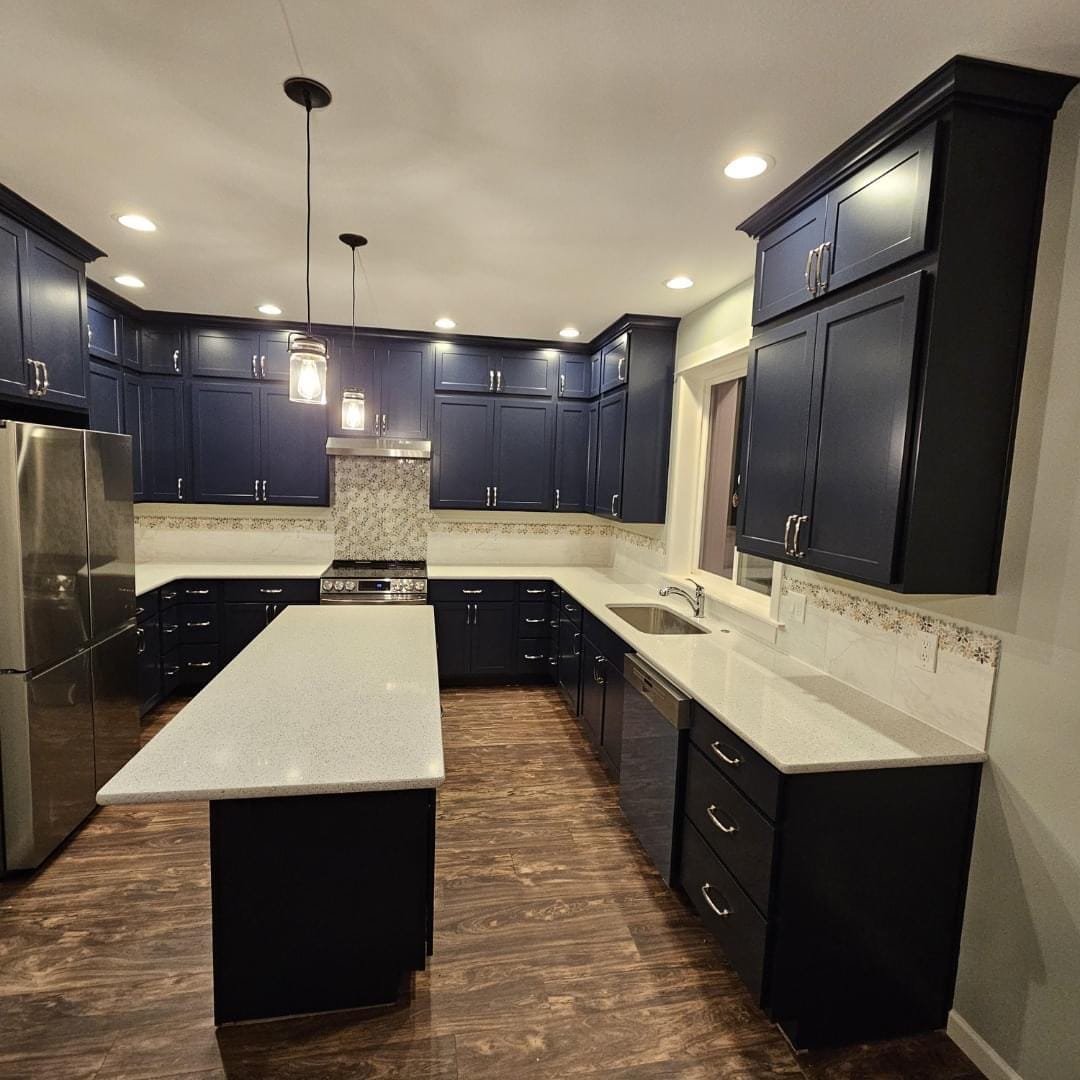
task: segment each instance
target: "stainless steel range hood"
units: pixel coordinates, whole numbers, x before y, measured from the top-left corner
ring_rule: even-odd
[[[354,436],[352,437],[329,437],[326,443],[326,453],[331,456],[347,456],[413,459],[431,459],[431,444],[429,440],[420,440],[367,436]]]

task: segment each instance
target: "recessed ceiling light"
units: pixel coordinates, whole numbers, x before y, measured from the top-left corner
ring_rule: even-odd
[[[568,326],[563,328],[559,331],[559,335],[564,338],[576,338],[581,334],[578,328],[572,326]]]
[[[144,282],[139,278],[131,274],[119,274],[112,279],[119,285],[132,288],[140,288],[144,287]]]
[[[666,287],[670,289],[679,290],[690,288],[694,285],[693,279],[685,275],[676,275],[665,282]]]
[[[437,328],[445,330],[453,330],[457,325],[455,321],[447,317],[441,317],[436,319],[434,324]]]
[[[118,223],[125,227],[136,231],[145,232],[152,232],[156,231],[157,226],[152,220],[142,215],[133,213],[119,215],[116,219]]]
[[[263,303],[258,306],[257,310],[264,315],[273,316],[277,316],[282,314],[282,310],[278,305],[271,303]]]
[[[774,162],[770,157],[760,154],[747,154],[736,157],[724,167],[724,174],[730,178],[739,180],[753,178],[763,174]]]

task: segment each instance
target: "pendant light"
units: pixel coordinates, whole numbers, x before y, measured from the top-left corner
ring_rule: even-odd
[[[285,81],[284,90],[289,99],[305,108],[306,116],[306,265],[305,276],[307,311],[307,331],[290,333],[288,343],[290,376],[289,383],[289,401],[319,405],[326,405],[328,340],[312,333],[311,320],[310,256],[311,238],[311,110],[326,107],[331,103],[331,93],[323,84],[303,76],[294,76]]]
[[[365,389],[358,387],[345,387],[342,392],[341,415],[341,428],[347,430],[363,431],[366,425]],[[357,248],[367,245],[367,239],[359,234],[351,233],[342,233],[338,238],[351,249],[352,276],[351,281],[351,350],[355,358],[356,316],[356,274]]]

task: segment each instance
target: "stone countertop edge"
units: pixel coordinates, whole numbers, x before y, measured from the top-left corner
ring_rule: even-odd
[[[237,563],[217,562],[197,563],[163,562],[137,563],[135,570],[135,587],[137,596],[152,591],[174,581],[200,578],[204,579],[319,578],[328,567],[327,561],[311,562],[249,562]]]
[[[681,602],[665,602],[654,588],[609,567],[462,565],[428,564],[428,580],[467,579],[550,580],[570,594],[652,666],[705,709],[719,718],[783,774],[982,763],[989,755],[734,628],[721,635],[721,622],[704,619],[709,635],[649,635],[637,630],[606,608],[609,603],[655,603],[690,618],[689,608]]]

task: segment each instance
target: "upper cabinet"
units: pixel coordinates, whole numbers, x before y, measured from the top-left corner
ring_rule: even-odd
[[[553,398],[559,370],[559,352],[550,348],[528,351],[500,351],[496,369],[496,392],[511,395]]]
[[[739,226],[758,241],[752,340],[742,437],[743,472],[736,532],[739,550],[904,592],[993,593],[996,580],[1053,118],[1076,78],[957,56]]]
[[[123,333],[121,316],[99,300],[89,296],[87,303],[87,313],[88,319],[87,334],[89,354],[93,358],[115,363],[121,363],[123,347]]]
[[[140,332],[139,349],[141,370],[149,373],[165,375],[182,375],[185,370],[185,358],[183,344],[183,334],[178,328],[154,324],[143,326]]]
[[[559,362],[559,374],[558,395],[560,399],[587,399],[598,395],[598,384],[594,386],[594,366],[599,359],[579,354],[561,354]]]
[[[433,375],[433,347],[426,342],[356,336],[355,344],[351,337],[341,336],[333,342],[329,375],[331,412],[330,419],[331,433],[339,435],[369,435],[411,439],[429,438]],[[360,389],[365,393],[365,427],[359,431],[340,428],[341,393],[346,388]]]
[[[446,392],[494,393],[496,388],[496,359],[494,351],[478,346],[464,346],[450,343],[440,342],[435,344],[435,390]]]
[[[193,375],[266,380],[289,380],[288,342],[290,331],[286,329],[269,330],[261,328],[248,329],[197,327],[188,331],[191,371]]]
[[[15,396],[24,396],[35,383],[35,373],[28,363],[24,347],[23,312],[28,305],[25,296],[26,230],[16,222],[0,215],[0,392]]]
[[[622,334],[603,348],[600,363],[600,392],[617,389],[627,383],[629,376],[629,339],[627,334]]]
[[[441,392],[457,392],[484,393],[550,398],[554,396],[560,370],[560,353],[553,349],[515,350],[437,342],[435,348],[435,390]]]

